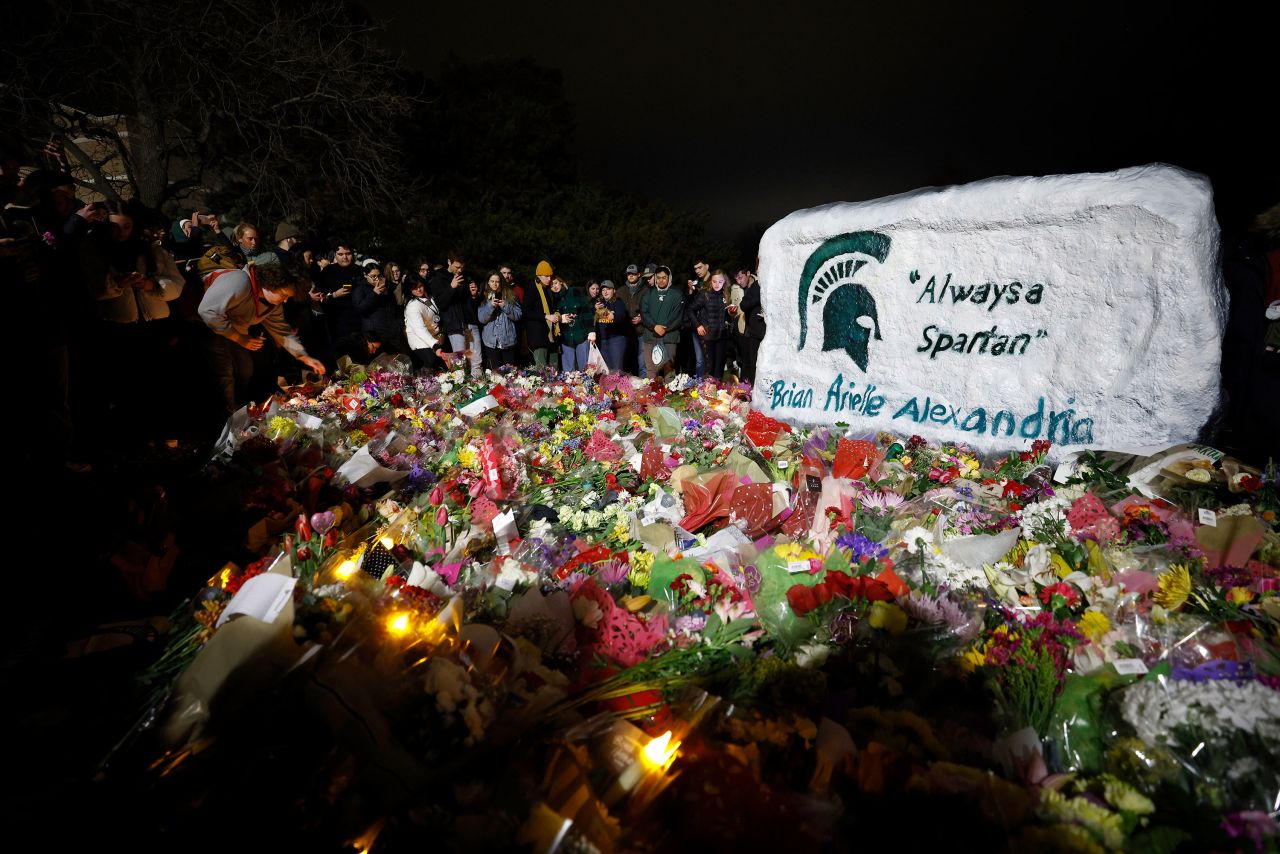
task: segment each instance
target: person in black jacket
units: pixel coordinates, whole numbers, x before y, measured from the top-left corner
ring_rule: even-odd
[[[361,331],[376,333],[382,343],[384,352],[395,353],[405,352],[407,348],[402,341],[402,311],[396,302],[391,288],[379,266],[371,265],[365,268],[365,281],[358,284],[352,296],[354,310],[361,320]]]
[[[719,381],[725,372],[726,346],[731,331],[727,309],[727,274],[722,270],[718,269],[711,273],[705,285],[699,288],[694,297],[691,315],[695,333],[701,341],[706,375]]]
[[[743,296],[737,313],[740,317],[737,321],[739,333],[738,340],[740,365],[742,370],[740,380],[754,385],[755,380],[758,351],[766,332],[766,325],[761,303],[759,280],[748,269],[742,268],[735,275],[735,281],[743,290]]]
[[[522,309],[522,320],[527,342],[535,367],[540,368],[550,365],[553,369],[559,370],[559,316],[556,310],[556,299],[551,287],[553,269],[549,261],[543,260],[536,266],[534,282],[526,288]]]
[[[345,338],[360,330],[359,316],[354,311],[352,294],[363,277],[363,272],[354,262],[354,250],[350,244],[339,240],[334,250],[332,263],[325,266],[321,274],[320,289],[324,295],[321,303],[313,303],[313,307],[321,305],[327,323],[330,341],[335,341]]]
[[[451,351],[455,353],[467,352],[472,376],[479,377],[482,369],[482,351],[475,303],[478,290],[473,294],[472,283],[465,275],[466,262],[461,252],[455,249],[446,254],[446,266],[432,275],[429,281],[430,292],[441,314],[441,331],[448,337]]]
[[[628,342],[635,337],[634,329],[626,302],[618,295],[616,285],[607,279],[602,282],[600,299],[595,303],[596,328],[597,342],[610,372],[626,371],[628,366],[624,361]]]

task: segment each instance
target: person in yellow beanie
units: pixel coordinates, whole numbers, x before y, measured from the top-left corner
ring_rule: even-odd
[[[535,268],[535,280],[531,287],[527,288],[521,309],[528,347],[532,354],[535,367],[541,368],[552,362],[552,367],[558,369],[559,355],[558,343],[560,318],[555,308],[555,299],[550,286],[554,271],[549,261],[541,260]]]

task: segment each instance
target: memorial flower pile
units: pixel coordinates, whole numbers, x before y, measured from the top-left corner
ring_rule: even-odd
[[[920,846],[965,833],[977,843],[1062,850],[1263,850],[1275,844],[1280,775],[1280,542],[1276,469],[1249,470],[1209,449],[1174,448],[1166,466],[1090,452],[1065,458],[1044,442],[989,460],[961,445],[784,424],[750,408],[748,390],[678,377],[664,384],[587,373],[423,377],[383,360],[322,386],[297,388],[231,419],[214,464],[263,515],[244,540],[259,556],[250,566],[230,565],[193,598],[151,680],[156,700],[131,748],[151,763],[157,807],[195,828],[199,811],[235,805],[252,779],[276,784],[263,804],[303,842],[371,848],[434,844],[608,851],[774,844],[803,849],[893,842],[907,825]],[[265,752],[260,721],[274,721]]]

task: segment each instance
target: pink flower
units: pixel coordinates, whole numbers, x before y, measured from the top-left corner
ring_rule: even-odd
[[[447,510],[442,506],[437,509],[435,518],[436,524],[441,527],[445,527],[448,523],[449,519]]]
[[[440,486],[436,486],[431,491],[429,495],[429,503],[433,506],[440,506],[443,501],[443,492]]]

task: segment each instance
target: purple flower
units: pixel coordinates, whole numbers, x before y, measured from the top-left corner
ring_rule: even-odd
[[[1261,811],[1244,811],[1225,815],[1221,825],[1222,829],[1232,838],[1248,837],[1253,843],[1255,850],[1260,851],[1264,850],[1264,837],[1271,837],[1277,835],[1277,829],[1275,821],[1267,814]]]
[[[933,597],[915,592],[901,603],[908,615],[921,622],[946,625],[950,630],[959,631],[968,624],[968,618],[962,609],[949,599],[944,597]]]
[[[863,558],[881,558],[888,554],[887,548],[876,542],[856,532],[840,535],[836,540],[837,547],[851,550],[851,560],[857,561]]]
[[[675,622],[674,627],[677,631],[689,633],[699,632],[704,629],[706,622],[706,616],[702,613],[696,613],[694,614],[678,617]]]
[[[625,580],[628,576],[628,565],[617,561],[610,561],[602,566],[598,573],[598,578],[604,585],[613,585],[618,584]]]

